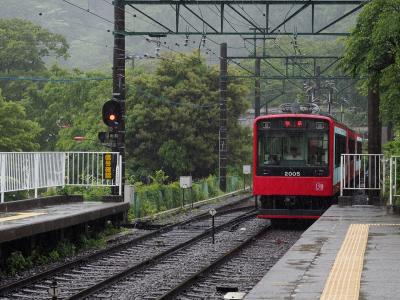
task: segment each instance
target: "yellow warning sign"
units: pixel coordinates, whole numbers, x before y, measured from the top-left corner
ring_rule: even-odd
[[[110,153],[106,153],[103,158],[104,166],[104,179],[106,179],[110,180],[114,179],[114,174],[115,166],[113,158],[113,155]]]

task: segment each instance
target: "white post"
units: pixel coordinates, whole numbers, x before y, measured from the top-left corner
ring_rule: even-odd
[[[34,178],[34,183],[35,199],[38,198],[38,194],[39,178],[39,153],[35,153],[34,156]]]
[[[66,169],[68,170],[69,170],[69,166],[68,165],[69,159],[67,160],[68,156],[69,157],[66,152],[63,152],[61,156],[62,178],[62,187],[64,188],[66,183],[67,177],[68,179],[69,173],[67,176],[66,172]],[[67,164],[67,168],[66,168],[66,164]]]
[[[119,194],[121,197],[122,193],[122,179],[123,181],[122,176],[122,155],[118,154],[119,160]]]
[[[389,173],[390,171],[389,182],[389,203],[391,207],[393,204],[393,190],[392,192],[393,186],[393,180],[392,175],[393,169],[392,167],[393,163],[393,159],[394,158],[390,157],[390,164],[389,169],[390,167]]]
[[[381,176],[383,176],[382,183],[382,194],[384,197],[385,193],[385,184],[386,168],[385,158],[382,154],[380,160],[382,164],[382,171],[383,175]]]
[[[340,196],[343,196],[343,183],[344,177],[343,179],[344,171],[344,164],[343,155],[341,155],[341,159],[340,166],[341,164],[340,173]]]
[[[6,160],[6,154],[1,154],[0,167],[1,168],[0,172],[1,172],[0,176],[0,180],[1,198],[1,203],[4,203],[4,198],[5,186],[5,182]]]

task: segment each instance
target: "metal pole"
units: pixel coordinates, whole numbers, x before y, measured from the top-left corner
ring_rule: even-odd
[[[192,187],[190,187],[190,191],[191,205],[192,210],[194,208],[193,197]]]
[[[123,197],[124,190],[123,186],[125,181],[125,35],[118,32],[125,32],[125,4],[124,0],[114,0],[114,38],[113,61],[113,98],[115,99],[121,104],[122,116],[120,124],[114,132],[118,133],[117,141],[116,145],[112,149],[113,152],[119,152],[122,159],[121,170],[121,194]],[[112,187],[112,194],[117,195],[120,193],[119,187]]]
[[[215,242],[215,217],[216,216],[212,215],[212,244],[216,243]]]
[[[221,191],[226,191],[227,160],[228,153],[227,142],[227,43],[222,43],[220,46],[220,110],[220,117],[219,140],[219,183]]]
[[[331,114],[331,88],[329,88],[328,97],[328,114]]]
[[[343,123],[343,105],[342,103],[340,107],[341,117],[341,123]]]
[[[320,74],[320,66],[316,66],[315,72],[316,80],[316,86],[314,92],[314,98],[318,98],[316,99],[320,100],[320,89],[321,85]]]
[[[254,104],[255,110],[255,117],[256,119],[259,115],[260,117],[260,97],[261,99],[260,90],[260,71],[261,61],[258,57],[255,61],[255,91],[254,89],[255,96],[255,100]]]

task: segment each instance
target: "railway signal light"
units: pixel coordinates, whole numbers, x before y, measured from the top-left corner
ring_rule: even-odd
[[[110,127],[118,127],[122,119],[122,111],[121,106],[119,102],[115,100],[110,100],[103,104],[102,113],[103,120],[106,125]]]

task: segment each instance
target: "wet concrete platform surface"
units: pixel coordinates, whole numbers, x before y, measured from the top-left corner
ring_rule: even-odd
[[[352,299],[348,297],[340,296],[337,291],[331,290],[329,296],[324,289],[328,282],[337,281],[341,278],[344,283],[354,281],[358,296],[354,299],[400,299],[400,215],[394,215],[385,208],[369,206],[361,206],[343,207],[333,206],[304,233],[299,240],[246,296],[244,300],[277,299],[299,299],[303,300],[322,299]],[[360,270],[361,278],[356,276],[352,271],[334,276],[329,275],[342,246],[343,242],[351,224],[369,224],[368,239],[366,243],[363,263]],[[344,258],[345,263],[351,264],[353,260]],[[324,298],[320,297],[324,291]]]
[[[60,229],[95,220],[118,214],[125,213],[129,207],[129,203],[113,202],[108,203],[98,202],[73,202],[71,203],[63,203],[59,205],[52,204],[25,210],[18,210],[14,211],[0,212],[0,243],[14,240]]]

